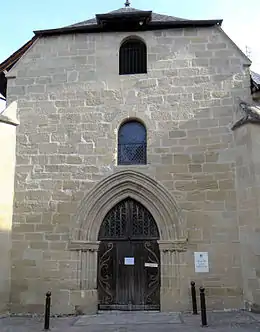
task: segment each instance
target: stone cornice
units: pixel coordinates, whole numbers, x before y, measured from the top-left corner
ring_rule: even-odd
[[[90,252],[98,251],[100,241],[70,241],[68,245],[68,249],[74,251],[92,251]]]
[[[173,251],[179,252],[183,252],[187,251],[188,239],[184,238],[182,239],[176,240],[172,240],[166,241],[164,240],[158,241],[160,249],[163,252],[175,252]]]
[[[168,251],[172,252],[176,251],[178,252],[182,252],[187,251],[187,247],[188,241],[187,239],[181,239],[177,240],[169,240],[171,241],[162,240],[158,241],[159,246],[161,251],[164,252],[168,252]],[[86,241],[82,240],[84,241],[70,241],[68,245],[68,249],[72,251],[88,251],[93,252],[98,251],[100,241]]]

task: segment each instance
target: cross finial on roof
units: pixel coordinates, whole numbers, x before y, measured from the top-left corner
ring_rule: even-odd
[[[125,7],[129,7],[130,5],[130,4],[129,0],[126,0],[125,5]]]

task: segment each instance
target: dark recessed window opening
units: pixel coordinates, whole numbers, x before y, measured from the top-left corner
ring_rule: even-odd
[[[118,165],[137,165],[146,164],[147,160],[147,149],[146,128],[140,122],[136,121],[128,121],[122,125],[119,129],[118,136]]]
[[[138,74],[147,73],[147,49],[145,43],[140,40],[136,39],[130,39],[132,40],[128,40],[123,43],[120,49],[119,62],[119,74],[121,75],[132,74]]]

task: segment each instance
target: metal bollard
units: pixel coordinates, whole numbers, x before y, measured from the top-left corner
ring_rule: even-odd
[[[47,292],[46,295],[45,313],[45,319],[44,326],[44,330],[49,330],[50,326],[50,314],[51,298],[51,292]]]
[[[195,282],[193,281],[191,281],[191,292],[192,300],[193,314],[196,315],[198,314],[197,307],[196,293]]]
[[[200,287],[200,294],[201,310],[201,317],[202,327],[208,326],[207,325],[207,321],[206,306],[205,293],[205,289],[204,287]]]

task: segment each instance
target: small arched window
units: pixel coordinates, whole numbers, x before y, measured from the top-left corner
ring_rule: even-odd
[[[146,164],[147,157],[146,156],[147,144],[146,133],[146,129],[143,124],[137,121],[128,121],[122,125],[119,129],[118,136],[118,165],[137,165]]]
[[[140,74],[147,73],[147,49],[146,44],[142,41],[138,39],[131,39],[127,40],[121,45],[119,57],[119,75],[134,74]]]

